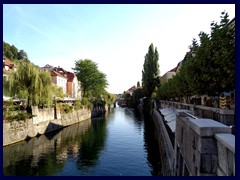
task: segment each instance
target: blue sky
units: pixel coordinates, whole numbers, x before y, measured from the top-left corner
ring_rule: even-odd
[[[221,12],[225,10],[229,13],[229,19],[235,18],[235,4],[225,4],[199,4],[188,5],[186,4],[171,5],[163,4],[149,4],[135,5],[127,4],[115,5],[101,4],[97,5],[77,4],[35,5],[25,5],[3,4],[3,40],[8,43],[16,46],[19,50],[22,49],[27,53],[30,60],[41,67],[47,64],[55,66],[60,66],[68,70],[75,66],[75,60],[84,59],[90,59],[97,63],[100,70],[106,74],[109,85],[107,90],[112,93],[121,93],[141,81],[144,57],[151,42],[158,49],[159,55],[160,75],[162,75],[176,66],[178,62],[183,59],[193,38],[198,39],[198,34],[202,31],[210,33],[210,23],[213,21],[220,21]]]

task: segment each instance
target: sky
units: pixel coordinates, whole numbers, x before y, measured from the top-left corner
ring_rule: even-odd
[[[219,22],[222,10],[228,12],[230,20],[235,17],[235,4],[229,4],[140,4],[78,4],[31,4],[3,4],[3,38],[4,42],[14,45],[19,50],[23,49],[27,54],[31,62],[41,67],[47,64],[54,66],[59,66],[69,71],[73,71],[76,60],[85,59],[90,59],[98,64],[98,69],[107,75],[108,86],[107,91],[111,93],[122,93],[141,81],[144,58],[151,43],[156,47],[159,53],[159,57],[160,75],[162,76],[168,71],[175,68],[189,50],[189,46],[194,38],[198,40],[198,34],[202,31],[210,34],[210,25],[212,21]]]

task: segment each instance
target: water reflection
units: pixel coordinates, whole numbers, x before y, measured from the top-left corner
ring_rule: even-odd
[[[37,137],[31,139],[27,142],[25,141],[12,145],[3,148],[3,167],[4,175],[8,176],[9,175],[15,176],[20,175],[26,175],[24,176],[33,175],[51,175],[59,171],[63,168],[65,160],[72,154],[73,156],[77,157],[78,150],[83,138],[82,135],[91,129],[91,121],[90,119],[77,124],[67,127],[60,131],[56,131]]]
[[[78,156],[79,156],[78,160],[77,161],[77,168],[80,170],[84,169],[87,167],[92,167],[96,165],[98,160],[100,151],[102,150],[105,145],[106,135],[107,135],[106,122],[104,119],[105,118],[94,118],[92,121],[92,127],[89,131],[89,132],[83,135],[81,144],[81,148],[79,148]]]
[[[133,123],[133,127],[139,132],[140,135],[142,133],[144,124],[143,117],[141,117],[140,113],[137,111],[133,109],[128,108],[124,108],[124,112],[127,117],[126,119],[130,122],[128,123]]]
[[[152,176],[162,176],[163,174],[161,170],[162,169],[160,156],[159,151],[157,136],[155,127],[153,122],[150,117],[145,115],[144,118],[144,139],[145,145],[144,143],[145,148],[147,151],[147,157],[149,165],[151,168],[151,172]]]
[[[120,108],[113,109],[103,117],[90,119],[54,132],[31,139],[27,142],[25,141],[9,146],[3,148],[3,170],[5,176],[13,175],[14,176],[64,176],[68,175],[70,176],[93,175],[106,176],[110,175],[114,176],[125,175],[137,176],[142,175],[147,176],[154,175],[161,175],[160,168],[161,170],[157,141],[154,132],[154,127],[149,117],[143,117],[137,112],[130,109]]]

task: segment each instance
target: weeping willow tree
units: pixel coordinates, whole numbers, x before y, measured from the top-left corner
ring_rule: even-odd
[[[32,105],[36,105],[43,104],[47,106],[50,106],[52,102],[51,83],[51,78],[50,73],[46,72],[42,72],[30,62],[24,60],[17,64],[17,68],[16,72],[9,74],[8,79],[7,77],[4,81],[4,89],[8,95],[13,96],[11,97],[16,96],[21,99],[26,99],[27,101],[27,112],[31,114],[31,107]]]
[[[51,76],[50,72],[42,71],[40,71],[39,74],[40,82],[39,86],[41,86],[40,89],[39,93],[40,101],[39,103],[43,105],[44,106],[50,107],[52,105],[53,101],[53,96],[54,94],[52,92],[52,88],[53,86],[51,80]]]
[[[54,84],[52,84],[52,90],[51,88],[53,96],[57,99],[60,99],[65,97],[66,95],[67,97],[66,93],[64,93],[62,88],[60,87],[58,87]]]

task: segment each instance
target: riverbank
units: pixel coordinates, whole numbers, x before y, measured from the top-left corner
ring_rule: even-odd
[[[6,146],[12,144],[43,134],[66,127],[73,124],[78,123],[91,118],[91,117],[95,117],[100,115],[104,113],[108,110],[108,107],[102,108],[96,108],[91,111],[90,109],[85,108],[78,110],[73,110],[72,112],[66,113],[60,113],[60,110],[53,109],[55,108],[50,108],[40,109],[37,107],[32,107],[32,112],[34,116],[33,118],[24,120],[16,121],[3,121],[3,146]]]

